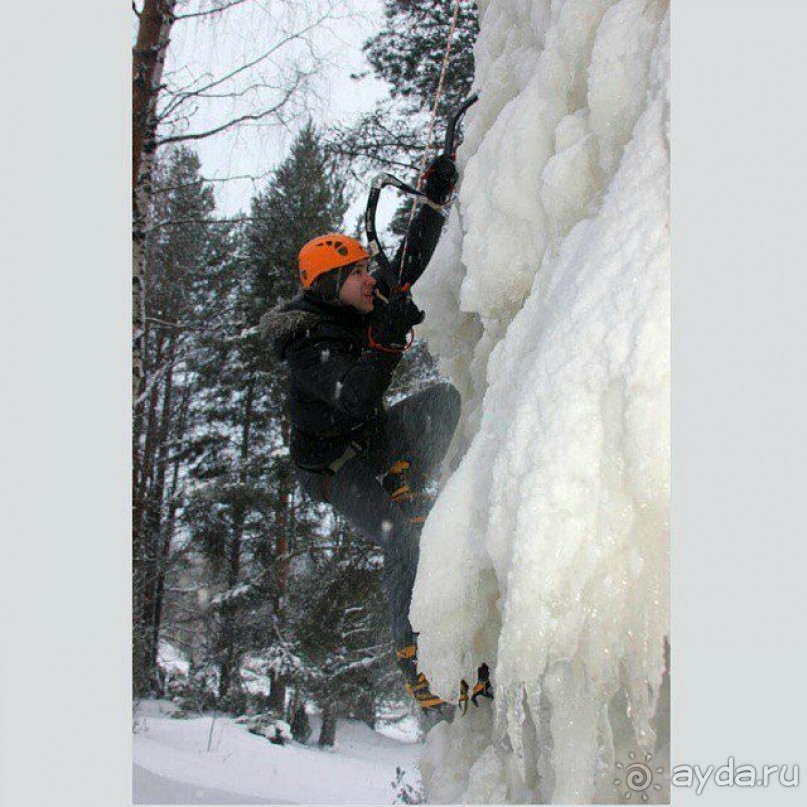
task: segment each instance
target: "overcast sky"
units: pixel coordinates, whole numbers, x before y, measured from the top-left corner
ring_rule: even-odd
[[[350,73],[368,69],[361,50],[362,43],[381,26],[383,0],[320,0],[316,2],[280,4],[250,0],[213,17],[178,20],[174,26],[165,75],[175,85],[182,85],[205,74],[217,78],[259,56],[279,40],[281,28],[300,30],[317,10],[325,9],[326,3],[339,7],[339,17],[316,29],[311,44],[324,64],[311,86],[311,107],[315,112],[315,123],[345,122],[371,107],[376,99],[385,94],[387,85],[370,77],[357,81],[350,78]],[[237,130],[190,143],[199,153],[205,177],[213,178],[243,175],[257,178],[214,183],[218,209],[227,214],[248,210],[250,199],[256,189],[266,182],[266,175],[285,155],[295,132],[306,120],[300,113],[293,120],[290,131],[278,126],[264,123],[243,125]],[[207,130],[231,118],[234,109],[244,110],[247,99],[257,99],[259,92],[265,105],[273,99],[270,89],[252,90],[236,103],[228,98],[202,103],[189,125],[189,131]],[[308,47],[299,42],[294,42],[277,52],[272,63],[268,59],[249,72],[253,84],[257,75],[268,84],[274,83],[295,57],[308,58]],[[180,15],[205,7],[204,0],[192,0],[177,10]],[[349,212],[348,222],[352,222],[364,203],[358,199]]]

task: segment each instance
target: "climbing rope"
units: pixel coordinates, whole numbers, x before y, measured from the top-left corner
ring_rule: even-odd
[[[449,32],[447,37],[445,53],[442,61],[438,84],[435,95],[429,126],[427,133],[427,143],[422,157],[420,166],[417,187],[419,191],[421,187],[422,176],[431,146],[432,137],[438,108],[439,100],[442,94],[444,81],[449,61],[453,37],[456,27],[460,5],[460,0],[455,0],[453,13]],[[413,199],[413,211],[418,199]]]
[[[460,5],[460,0],[455,0],[450,28],[447,36],[446,47],[442,63],[427,134],[427,142],[421,160],[416,187],[420,192],[426,163],[430,152],[433,133],[439,101],[442,93],[444,81],[449,61],[453,37],[456,27]],[[419,198],[414,196],[410,210],[407,232],[414,218]],[[407,238],[403,244],[399,274],[402,272],[407,250]]]

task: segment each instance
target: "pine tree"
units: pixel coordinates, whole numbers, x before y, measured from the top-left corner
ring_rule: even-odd
[[[381,551],[359,536],[342,517],[336,517],[329,536],[309,543],[307,552],[295,563],[290,591],[290,631],[295,639],[299,656],[314,673],[300,683],[305,693],[319,702],[324,714],[320,745],[332,745],[338,716],[360,719],[374,727],[376,700],[383,691],[383,681],[392,660],[386,604],[380,582],[383,561]]]
[[[425,137],[437,89],[454,7],[454,0],[424,0],[415,4],[404,0],[385,0],[384,28],[364,43],[363,49],[372,69],[356,77],[362,77],[370,73],[391,85],[391,96],[381,101],[354,125],[349,127],[334,127],[332,148],[352,159],[351,173],[358,179],[361,171],[382,168],[386,170],[417,169],[422,151],[426,146]],[[448,116],[470,92],[473,78],[473,46],[480,30],[475,0],[461,0],[451,51],[437,113],[437,138]]]
[[[252,200],[251,221],[246,232],[246,264],[255,279],[255,299],[258,306],[272,304],[279,299],[291,297],[298,290],[297,256],[302,245],[317,235],[342,228],[347,205],[344,177],[337,163],[327,155],[323,140],[310,120],[294,141],[289,156],[277,170],[266,189]]]
[[[285,380],[270,347],[263,342],[258,325],[262,313],[297,290],[296,257],[301,244],[316,234],[340,227],[346,206],[342,178],[326,156],[313,125],[308,124],[297,137],[286,160],[274,174],[266,189],[253,198],[249,220],[239,234],[239,248],[231,260],[236,279],[231,300],[233,314],[228,339],[210,344],[204,360],[197,368],[200,387],[195,419],[204,424],[196,444],[192,474],[199,484],[188,512],[188,525],[213,570],[218,592],[212,603],[217,612],[215,660],[219,673],[219,695],[237,709],[242,705],[238,673],[241,660],[247,651],[273,657],[270,707],[282,712],[285,706],[285,680],[294,655],[284,633],[284,599],[287,587],[289,554],[294,551],[297,535],[310,529],[286,450],[290,425],[285,409]]]
[[[430,110],[434,101],[454,8],[454,0],[423,0],[413,3],[402,0],[385,0],[385,27],[364,43],[363,49],[375,75],[386,80],[390,84],[393,98],[407,99],[411,110],[421,111]],[[461,0],[442,92],[438,107],[438,115],[444,119],[470,92],[473,73],[473,45],[479,33],[478,15],[475,0]]]
[[[192,346],[202,291],[209,286],[227,248],[227,228],[212,218],[215,206],[212,189],[200,179],[198,156],[185,147],[171,151],[155,166],[150,229],[146,243],[148,318],[145,324],[144,355],[149,381],[143,404],[135,420],[133,484],[134,662],[136,689],[141,694],[151,688],[159,688],[156,664],[163,615],[165,582],[181,500],[182,452],[187,433],[190,386],[181,365]]]

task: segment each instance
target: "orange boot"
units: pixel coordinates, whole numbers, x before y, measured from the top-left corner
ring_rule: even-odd
[[[396,651],[397,662],[406,679],[406,692],[425,710],[437,709],[447,704],[446,702],[431,692],[428,680],[423,673],[417,673],[417,645],[412,644]]]

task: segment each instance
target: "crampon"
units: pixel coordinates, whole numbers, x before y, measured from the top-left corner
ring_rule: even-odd
[[[489,669],[487,664],[483,662],[478,669],[478,679],[469,695],[470,688],[467,682],[463,679],[461,682],[461,692],[459,702],[459,707],[463,715],[467,712],[469,699],[475,707],[479,706],[477,699],[481,697],[487,698],[492,700],[494,697],[489,678]]]

